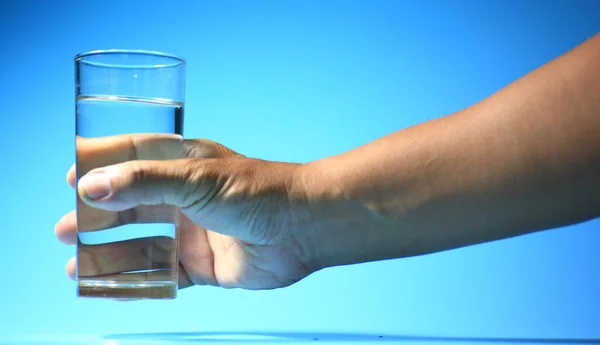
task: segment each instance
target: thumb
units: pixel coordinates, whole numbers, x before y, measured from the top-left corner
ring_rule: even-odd
[[[135,160],[92,170],[82,177],[77,184],[78,193],[83,202],[95,208],[116,212],[125,210],[142,205],[157,205],[164,204],[185,207],[191,204],[208,193],[212,189],[207,185],[211,182],[199,184],[191,181],[192,176],[202,175],[202,159],[177,159],[164,161],[149,161]]]

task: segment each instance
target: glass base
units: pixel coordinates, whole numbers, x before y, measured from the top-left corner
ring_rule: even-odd
[[[173,299],[177,297],[178,285],[170,281],[137,282],[133,283],[115,282],[96,280],[80,280],[78,283],[78,290],[77,292],[79,297],[100,298],[105,298],[123,300],[158,299]]]

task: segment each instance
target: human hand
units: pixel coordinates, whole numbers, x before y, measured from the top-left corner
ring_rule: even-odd
[[[95,208],[123,213],[135,208],[136,217],[123,216],[114,227],[134,222],[150,222],[163,205],[175,205],[181,210],[179,246],[179,287],[183,288],[195,285],[212,285],[226,288],[271,289],[288,286],[309,275],[313,271],[305,265],[308,241],[302,229],[310,226],[310,209],[301,188],[295,188],[300,164],[271,162],[248,158],[212,141],[197,139],[184,141],[185,158],[167,161],[148,161],[136,160],[92,170],[81,178],[77,187],[74,166],[67,173],[68,185],[77,189],[82,201]],[[126,246],[111,246],[110,260],[96,262],[96,269],[103,274],[119,274],[124,261],[137,262],[131,255],[143,255]],[[59,240],[71,246],[77,242],[76,211],[67,213],[55,226],[55,233]],[[135,150],[135,136],[124,135],[87,140],[88,148],[109,146],[127,150]],[[110,176],[110,192],[103,198],[93,200],[85,193],[91,189],[98,191],[101,186],[91,184],[103,179],[89,178],[90,174]],[[67,274],[74,280],[76,269],[75,258],[71,258],[66,265]]]

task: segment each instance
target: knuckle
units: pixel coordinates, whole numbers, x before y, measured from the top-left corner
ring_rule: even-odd
[[[186,156],[196,158],[217,158],[218,154],[215,145],[210,141],[203,139],[196,139],[192,140],[184,141],[184,151]]]
[[[180,189],[180,199],[178,203],[183,207],[187,207],[190,205],[196,204],[198,200],[202,198],[202,190],[207,174],[206,164],[200,159],[186,159],[181,166],[180,174],[181,174],[183,183]]]
[[[184,141],[184,149],[186,157],[207,158],[225,158],[233,156],[242,156],[242,155],[227,147],[219,143],[206,139],[190,139]]]
[[[133,183],[145,182],[149,180],[150,175],[146,166],[139,161],[133,160],[128,163],[129,167],[129,174],[130,182]]]
[[[201,161],[197,159],[188,159],[183,162],[181,166],[180,173],[184,182],[185,189],[194,187],[201,182],[204,174],[204,167]]]
[[[217,152],[219,157],[224,157],[222,158],[233,156],[243,156],[241,155],[229,148],[223,145],[219,144],[217,144],[216,149]]]
[[[124,180],[120,187],[117,188],[118,190],[119,199],[126,199],[133,202],[150,203],[161,203],[164,196],[156,193],[156,182],[161,179],[160,172],[155,166],[151,165],[147,162],[137,160],[127,161],[123,180]]]

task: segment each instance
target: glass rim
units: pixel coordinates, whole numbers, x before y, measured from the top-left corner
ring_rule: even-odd
[[[103,50],[94,50],[80,53],[75,55],[74,60],[77,62],[102,67],[136,68],[157,68],[174,67],[182,64],[186,65],[186,60],[181,56],[174,54],[151,50],[127,49],[105,49]],[[83,60],[87,57],[102,55],[117,55],[119,54],[130,54],[144,56],[151,56],[165,58],[175,60],[175,62],[171,64],[143,65],[130,65],[118,63],[108,63]]]

